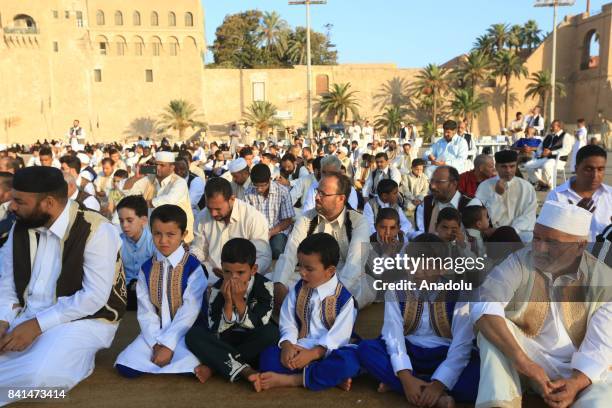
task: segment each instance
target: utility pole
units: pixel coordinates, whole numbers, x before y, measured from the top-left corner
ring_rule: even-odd
[[[556,79],[556,66],[557,44],[557,12],[559,6],[573,6],[576,0],[536,0],[535,7],[553,7],[553,21],[552,56],[551,79],[552,89],[551,89],[550,112],[550,121],[555,120]]]
[[[590,2],[591,4],[590,0],[587,0],[586,5],[586,12],[589,17],[590,15]]]
[[[311,29],[310,6],[311,4],[318,5],[323,5],[328,2],[325,0],[302,0],[298,1],[289,1],[289,5],[306,5],[307,33],[307,42],[306,46],[307,50],[307,102],[308,122],[307,126],[308,130],[308,138],[313,139],[313,121],[312,98],[312,83],[311,76],[312,78],[311,55],[311,40],[310,35]]]

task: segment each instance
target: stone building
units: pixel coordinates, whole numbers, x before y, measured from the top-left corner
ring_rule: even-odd
[[[43,0],[39,1],[1,0],[0,8],[0,143],[29,143],[38,140],[63,137],[74,119],[80,119],[92,142],[123,140],[154,133],[155,121],[171,99],[184,99],[192,103],[202,115],[201,119],[209,123],[213,138],[225,135],[228,124],[241,119],[242,113],[254,100],[267,100],[276,105],[287,125],[301,126],[306,120],[306,69],[303,65],[285,69],[204,69],[203,58],[206,48],[203,25],[204,13],[199,0],[129,0]],[[599,110],[608,118],[612,118],[612,68],[611,57],[612,4],[607,4],[599,14],[566,17],[558,29],[558,79],[566,84],[567,96],[558,100],[555,116],[571,123],[582,116],[590,123],[596,123]],[[385,106],[386,88],[404,89],[412,83],[419,68],[399,68],[392,64],[349,64],[345,65],[313,67],[313,91],[316,96],[326,92],[332,84],[350,82],[359,102],[361,116],[373,121]],[[499,97],[502,87],[482,87],[481,92],[491,96],[487,109],[477,117],[473,131],[477,134],[498,134],[503,125],[503,103]],[[551,67],[552,40],[549,36],[525,61],[530,74]],[[529,79],[515,80],[510,84],[519,101],[510,108],[510,118],[519,110],[526,112],[539,101],[523,98]]]

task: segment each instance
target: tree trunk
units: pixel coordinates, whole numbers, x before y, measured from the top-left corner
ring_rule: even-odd
[[[506,85],[505,106],[505,121],[504,126],[507,130],[508,127],[509,121],[509,116],[510,96],[510,77],[506,75]]]
[[[433,106],[433,119],[432,117],[433,133],[431,139],[432,143],[434,139],[437,135],[437,100],[436,93],[434,88],[432,88]]]

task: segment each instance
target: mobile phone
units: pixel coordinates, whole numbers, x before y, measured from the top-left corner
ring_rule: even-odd
[[[140,166],[140,171],[139,169],[140,174],[147,175],[156,175],[156,166],[152,165],[147,165],[145,166]]]

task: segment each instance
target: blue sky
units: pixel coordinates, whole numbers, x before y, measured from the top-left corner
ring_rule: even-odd
[[[329,0],[327,5],[312,6],[312,28],[325,33],[324,24],[333,23],[332,40],[337,46],[340,63],[395,63],[401,67],[421,67],[429,63],[443,63],[457,55],[469,51],[475,38],[485,32],[488,26],[495,23],[521,24],[534,18],[544,32],[552,31],[552,8],[534,8],[532,0]],[[276,10],[291,26],[305,25],[305,6],[289,6],[287,0],[202,0],[206,18],[206,36],[209,46],[214,41],[216,28],[221,24],[225,15],[251,9],[266,11]],[[574,6],[560,8],[559,21],[567,14],[578,14],[586,10],[586,0],[577,0]],[[599,12],[602,6],[612,0],[591,0],[591,13]],[[212,62],[212,57],[209,52],[205,61]]]

